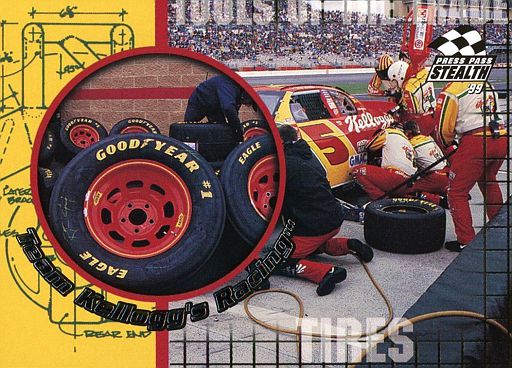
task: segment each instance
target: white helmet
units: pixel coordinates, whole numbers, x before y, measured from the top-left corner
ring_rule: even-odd
[[[397,85],[398,88],[402,88],[403,83],[405,80],[407,69],[408,71],[409,64],[404,61],[396,61],[398,62],[394,62],[389,68],[388,71],[388,75],[389,79],[391,82],[396,81]]]

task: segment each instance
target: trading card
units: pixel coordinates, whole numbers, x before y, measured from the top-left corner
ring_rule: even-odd
[[[511,144],[510,137],[511,71],[510,1],[372,0],[173,0],[101,2],[97,1],[21,1],[12,5],[4,1],[0,6],[0,242],[4,251],[0,256],[2,333],[0,367],[75,367],[106,366],[141,367],[508,367],[512,364],[511,289]]]

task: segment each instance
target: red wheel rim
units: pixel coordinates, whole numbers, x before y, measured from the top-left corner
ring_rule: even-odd
[[[257,127],[253,127],[244,132],[244,141],[246,141],[257,136],[260,136],[268,133],[268,131],[262,128]]]
[[[72,127],[69,133],[69,137],[74,145],[82,149],[86,148],[96,142],[100,140],[100,135],[96,128],[89,125],[83,124],[79,124],[73,127]]]
[[[145,258],[157,255],[166,251],[176,245],[186,231],[190,222],[192,210],[190,193],[182,179],[177,175],[175,171],[164,165],[154,161],[139,159],[132,159],[113,165],[102,172],[89,187],[84,204],[84,216],[87,227],[91,235],[98,244],[110,252],[126,258]]]
[[[279,178],[278,163],[276,155],[270,155],[258,160],[251,170],[248,179],[248,191],[250,200],[253,207],[257,211],[258,215],[266,221],[269,221],[272,215],[277,199],[277,192],[279,184]]]
[[[130,125],[132,126],[128,126],[121,130],[120,134],[142,133],[149,133],[150,131],[146,128],[141,126],[135,125]]]

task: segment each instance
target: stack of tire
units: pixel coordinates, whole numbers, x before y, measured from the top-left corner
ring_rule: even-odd
[[[267,219],[261,213],[271,214],[271,208],[275,203],[277,176],[268,160],[269,155],[275,160],[275,148],[272,137],[263,128],[243,143],[227,130],[227,125],[205,124],[172,124],[170,137],[163,136],[156,125],[144,119],[123,119],[112,128],[109,135],[100,122],[87,118],[75,118],[62,123],[57,113],[46,131],[39,158],[39,188],[42,204],[52,230],[60,245],[78,265],[100,281],[126,291],[144,294],[163,295],[185,291],[210,267],[207,263],[217,249],[224,232],[226,219],[246,245],[221,250],[248,256],[267,227]],[[215,273],[221,276],[234,268],[230,262],[215,265]],[[261,194],[254,189],[255,199],[251,197],[250,185],[261,180]],[[246,133],[250,128],[266,126],[260,121],[246,122]],[[215,172],[220,167],[220,179]],[[231,257],[240,261],[240,256]]]

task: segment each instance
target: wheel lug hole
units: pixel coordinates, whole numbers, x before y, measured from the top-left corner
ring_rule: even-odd
[[[144,208],[145,207],[147,209],[150,207],[149,204],[145,204]]]
[[[136,229],[134,230],[136,234],[137,233],[139,232],[139,229]]]
[[[121,222],[125,223],[123,222],[126,222],[126,220],[127,219],[123,218],[122,217]]]
[[[130,202],[128,205],[128,208],[132,208],[133,206]]]
[[[153,218],[152,220],[151,218],[149,221],[150,224],[153,224],[154,222]]]

